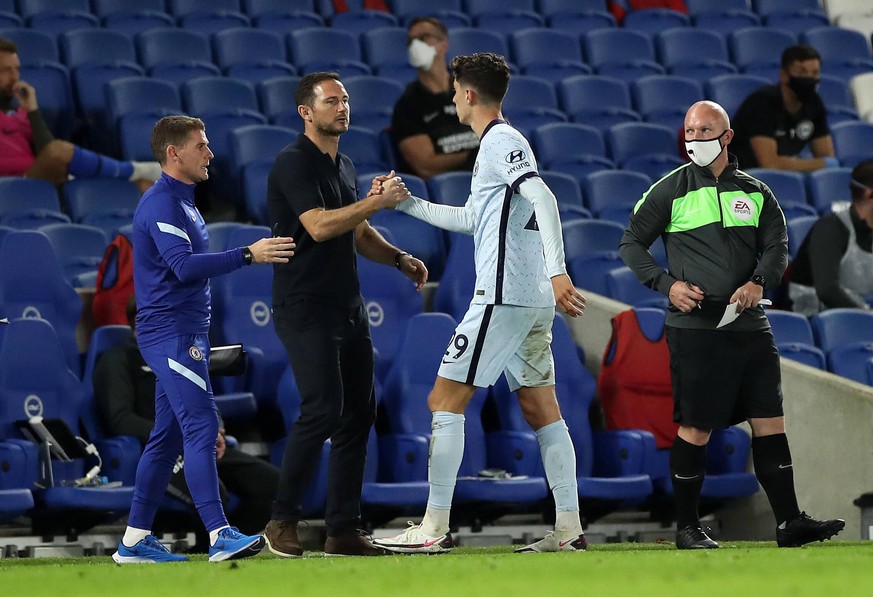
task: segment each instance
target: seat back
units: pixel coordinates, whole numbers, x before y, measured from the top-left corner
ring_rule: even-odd
[[[810,321],[817,344],[824,352],[829,353],[837,347],[865,341],[873,337],[873,313],[855,309],[839,308],[824,311],[813,316]]]
[[[450,239],[450,246],[444,271],[434,296],[434,309],[450,315],[460,321],[467,309],[474,294],[476,277],[474,257],[474,243],[472,235],[453,234]]]
[[[219,113],[227,113],[238,109],[258,111],[258,104],[253,86],[249,82],[221,77],[201,77],[182,84],[181,88],[183,100],[188,113],[204,117]]]
[[[286,62],[286,54],[282,39],[279,34],[269,31],[240,27],[217,32],[213,37],[214,52],[217,64],[224,69],[237,65],[249,63],[253,64],[272,61]]]
[[[175,63],[192,61],[212,63],[212,54],[208,37],[201,33],[180,29],[156,29],[142,32],[137,38],[137,45],[140,57],[140,62],[146,69],[165,62]]]

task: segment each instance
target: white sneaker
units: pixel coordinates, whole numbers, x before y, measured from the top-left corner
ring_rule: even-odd
[[[395,537],[375,538],[371,541],[376,545],[393,552],[414,554],[418,553],[431,554],[446,553],[452,550],[453,542],[450,531],[440,536],[431,536],[424,534],[421,530],[421,525],[416,525],[410,521],[407,529]]]
[[[516,549],[515,553],[561,552],[586,551],[588,545],[584,533],[574,537],[560,542],[553,531],[548,531],[543,539],[521,548]]]
[[[158,180],[162,173],[162,168],[158,162],[142,162],[132,161],[133,168],[133,172],[130,178],[131,181],[142,180],[146,180],[154,182]]]

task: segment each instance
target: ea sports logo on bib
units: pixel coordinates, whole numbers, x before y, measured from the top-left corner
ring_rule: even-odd
[[[735,198],[732,204],[733,213],[736,218],[742,221],[748,221],[752,216],[752,211],[751,204],[746,197]]]

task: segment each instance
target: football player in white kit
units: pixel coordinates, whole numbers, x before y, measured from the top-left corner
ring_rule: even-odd
[[[503,372],[512,391],[516,391],[524,416],[537,434],[547,478],[556,502],[555,530],[517,552],[584,551],[588,545],[580,525],[574,448],[556,399],[551,334],[556,302],[572,318],[582,314],[586,303],[566,273],[561,227],[555,197],[537,173],[536,162],[527,139],[502,119],[501,106],[511,74],[503,56],[482,52],[471,56],[458,56],[450,63],[454,74],[454,102],[460,122],[470,126],[481,140],[473,175],[470,195],[464,207],[433,204],[413,196],[396,208],[437,227],[474,236],[476,284],[470,308],[456,329],[427,402],[433,414],[429,470],[430,493],[423,521],[397,536],[373,540],[380,546],[400,553],[440,553],[452,549],[449,519],[452,497],[464,449],[464,411],[477,388],[492,386]]]

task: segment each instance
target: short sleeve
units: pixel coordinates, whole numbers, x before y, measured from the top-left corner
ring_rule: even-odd
[[[743,123],[744,131],[748,138],[759,136],[775,138],[777,119],[773,118],[774,111],[767,106],[767,96],[757,92],[748,97],[743,103],[737,113],[735,120]]]
[[[392,133],[396,142],[399,142],[409,137],[422,134],[428,134],[420,111],[417,107],[413,97],[408,92],[403,94],[395,105],[392,118]]]
[[[814,132],[812,138],[818,138],[830,135],[825,106],[820,96],[816,95],[815,102],[815,112],[813,116]]]

